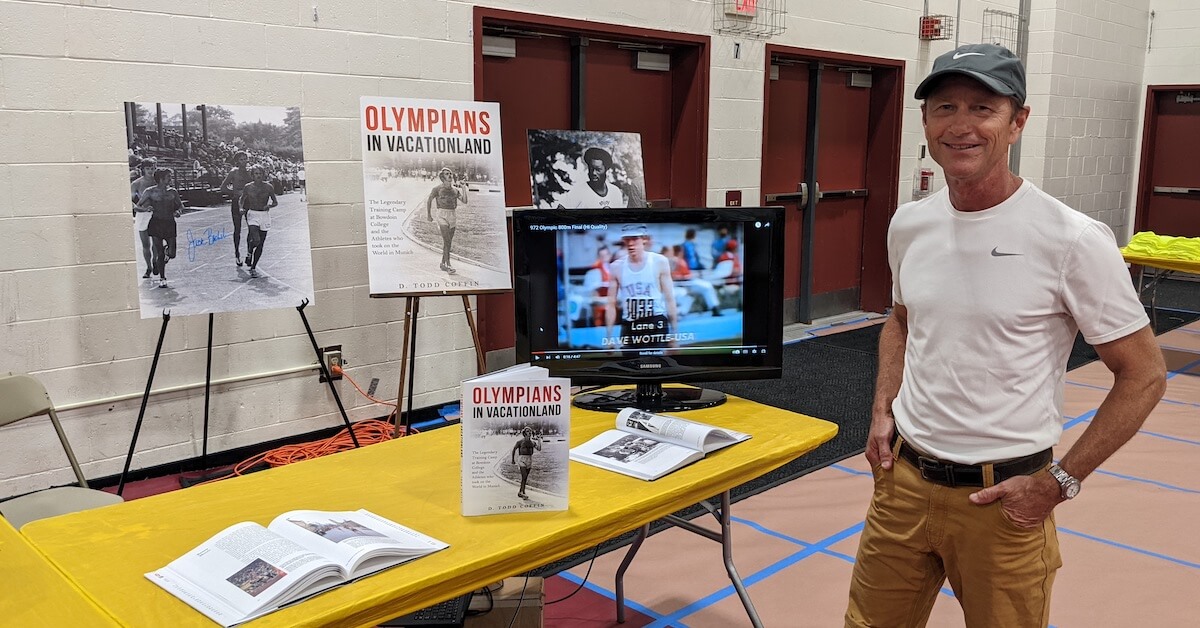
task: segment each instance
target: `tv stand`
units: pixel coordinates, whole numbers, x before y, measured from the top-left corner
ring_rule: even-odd
[[[724,403],[727,398],[724,392],[709,389],[690,387],[679,387],[663,388],[661,383],[638,383],[634,389],[607,390],[576,395],[572,403],[578,407],[596,411],[617,412],[629,406],[651,412],[679,412],[712,407]]]

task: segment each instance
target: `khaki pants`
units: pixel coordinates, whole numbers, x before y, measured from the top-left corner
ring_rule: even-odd
[[[1062,563],[1052,514],[1038,529],[1020,529],[1003,513],[999,501],[980,507],[969,502],[968,495],[980,489],[972,487],[948,487],[924,480],[917,469],[894,452],[893,470],[874,469],[875,486],[854,568],[845,625],[851,627],[903,628],[924,626],[943,582],[948,578],[969,628],[996,627],[1010,628],[1047,626],[1050,596],[1055,573]]]

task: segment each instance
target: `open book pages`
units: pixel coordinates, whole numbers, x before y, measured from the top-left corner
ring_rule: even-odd
[[[749,439],[750,435],[668,415],[656,414],[632,408],[627,408],[617,413],[615,429],[606,431],[583,444],[571,449],[570,459],[647,480],[654,480],[704,457],[709,452]]]
[[[223,626],[238,624],[342,583],[447,548],[447,544],[365,510],[338,512],[296,510],[279,515],[267,527],[251,522],[238,523],[223,530],[162,569],[146,574],[147,578]]]
[[[462,445],[462,513],[467,516],[536,511],[559,511],[567,509],[569,435],[570,429],[570,383],[568,379],[549,377],[547,368],[524,364],[462,381]]]

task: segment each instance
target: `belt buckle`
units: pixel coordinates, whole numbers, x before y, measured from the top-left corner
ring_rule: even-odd
[[[953,467],[934,459],[923,456],[918,456],[918,467],[921,473],[922,478],[932,482],[939,483],[952,487],[956,487],[953,470]]]

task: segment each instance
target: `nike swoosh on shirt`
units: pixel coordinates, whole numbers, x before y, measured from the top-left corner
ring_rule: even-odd
[[[1006,256],[1022,256],[1022,253],[1017,253],[999,252],[997,246],[991,250],[991,256],[997,257]]]
[[[971,52],[964,53],[955,53],[952,58],[956,60],[966,56],[985,56],[985,53]]]

